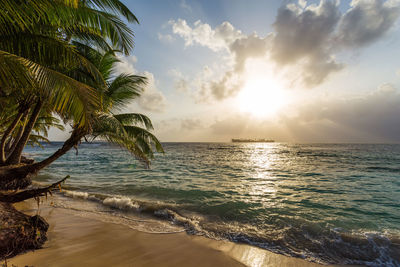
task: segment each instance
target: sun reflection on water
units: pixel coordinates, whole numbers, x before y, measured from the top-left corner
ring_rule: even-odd
[[[278,160],[278,156],[275,152],[277,144],[267,143],[255,143],[253,144],[246,144],[248,152],[246,162],[246,173],[247,179],[251,182],[246,185],[247,194],[255,198],[262,198],[263,202],[266,202],[272,198],[273,198],[277,190],[275,184],[276,186],[276,177],[272,169],[272,166],[275,165]]]

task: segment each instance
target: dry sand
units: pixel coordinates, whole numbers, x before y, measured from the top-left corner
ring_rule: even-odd
[[[137,231],[123,225],[105,222],[91,218],[82,217],[69,210],[52,207],[45,203],[41,205],[40,213],[49,223],[48,240],[43,249],[23,254],[9,260],[9,267],[13,264],[17,266],[66,266],[70,267],[77,266],[196,266],[310,266],[321,266],[300,259],[288,257],[272,253],[265,250],[247,245],[236,244],[228,241],[217,241],[202,237],[188,235],[184,233],[170,234],[150,234]],[[25,202],[17,208],[28,213],[35,213],[32,202]]]

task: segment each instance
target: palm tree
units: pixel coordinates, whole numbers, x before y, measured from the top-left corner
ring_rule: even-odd
[[[75,118],[81,125],[85,125],[85,118],[92,105],[98,105],[98,98],[93,89],[63,74],[61,70],[80,66],[84,66],[93,73],[96,77],[100,77],[96,68],[63,39],[62,34],[50,15],[41,13],[36,7],[45,7],[49,14],[55,13],[51,10],[60,9],[61,3],[48,1],[46,5],[43,1],[16,1],[11,6],[8,0],[1,0],[5,7],[0,12],[0,92],[3,96],[16,99],[17,109],[14,120],[3,133],[0,145],[0,164],[19,164],[22,151],[28,140],[34,125],[45,103],[50,104],[55,112],[66,113]],[[29,119],[19,141],[14,150],[6,159],[4,150],[5,142],[25,113],[29,113]],[[25,22],[23,15],[30,15]],[[64,4],[66,10],[71,6]],[[36,15],[36,21],[30,19]],[[17,6],[14,11],[13,6]]]
[[[0,93],[6,96],[15,91],[21,96],[30,96],[30,101],[23,100],[23,104],[19,105],[19,111],[10,127],[4,131],[0,144],[0,164],[19,164],[23,148],[29,138],[30,133],[44,102],[52,102],[54,111],[63,115],[73,116],[78,124],[82,127],[87,127],[86,118],[92,107],[98,105],[98,98],[93,89],[64,75],[65,70],[76,68],[86,68],[101,82],[101,76],[93,65],[85,58],[78,53],[70,41],[89,43],[104,49],[117,48],[128,54],[133,45],[133,32],[116,15],[122,15],[130,22],[138,22],[135,16],[119,0],[87,0],[83,1],[75,0],[34,0],[30,1],[16,0],[1,0],[0,4],[5,7],[0,11],[0,60],[4,64],[0,64]],[[30,119],[20,140],[13,153],[6,158],[4,154],[4,147],[7,139],[24,113],[27,109],[31,109]]]
[[[112,119],[103,119],[109,110],[104,110],[104,106],[109,79],[106,73],[97,68],[82,51],[78,51],[77,46],[91,48],[95,47],[107,51],[117,48],[127,55],[133,45],[133,33],[117,16],[121,15],[131,22],[137,22],[136,18],[119,0],[0,0],[0,4],[4,7],[0,11],[0,106],[2,102],[1,98],[13,99],[16,108],[7,122],[0,126],[3,133],[0,144],[0,164],[12,165],[0,171],[0,187],[11,188],[25,186],[31,182],[27,177],[46,166],[78,144],[82,137],[90,134],[92,138],[101,137],[123,146],[148,164],[153,155],[151,144],[155,144],[157,151],[163,151],[156,137],[145,129],[132,124],[142,122],[147,129],[151,129],[150,119],[140,114],[130,114],[130,120],[112,116],[114,123],[119,122],[120,128],[109,129]],[[29,140],[43,109],[49,114],[56,114],[65,121],[69,121],[73,127],[72,135],[55,154],[41,162],[19,166],[12,166],[21,162],[22,151]],[[118,82],[123,86],[134,88],[144,83],[143,77],[125,75],[115,79],[114,88]],[[111,101],[109,96],[107,102],[117,105],[119,100]],[[12,148],[6,156],[5,148]],[[39,138],[36,134],[30,140]],[[86,75],[76,76],[79,72]],[[0,117],[4,116],[4,112],[0,112]],[[102,127],[99,119],[103,121]],[[140,93],[135,92],[136,97]]]
[[[40,162],[35,163],[22,167],[21,169],[27,170],[31,173],[35,173],[47,166],[69,151],[70,149],[78,144],[82,138],[92,141],[96,139],[106,140],[111,143],[121,146],[130,152],[147,166],[150,164],[150,160],[154,157],[153,150],[164,153],[161,143],[150,131],[154,129],[151,120],[146,116],[139,113],[119,113],[119,111],[125,108],[132,100],[141,95],[145,81],[145,77],[123,73],[116,75],[114,67],[119,61],[113,51],[108,51],[103,54],[91,48],[80,45],[82,53],[86,50],[86,56],[100,69],[108,88],[97,85],[95,80],[90,80],[89,75],[81,70],[76,70],[72,76],[79,80],[85,80],[86,83],[90,83],[93,88],[96,88],[101,95],[102,103],[100,108],[90,114],[90,129],[85,129],[75,126],[69,139],[65,141],[62,147],[53,154]]]
[[[164,152],[160,143],[156,137],[149,131],[154,130],[151,121],[147,116],[139,113],[121,113],[132,100],[140,96],[144,89],[142,89],[146,82],[146,78],[141,76],[123,73],[117,75],[115,71],[115,66],[120,62],[116,55],[111,51],[102,54],[92,49],[88,54],[88,58],[96,65],[103,75],[104,80],[108,86],[102,95],[102,102],[101,109],[94,113],[93,120],[93,128],[90,134],[91,139],[101,138],[123,147],[148,166],[153,156],[153,145],[157,152]]]

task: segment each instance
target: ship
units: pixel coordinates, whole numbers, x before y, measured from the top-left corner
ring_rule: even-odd
[[[232,142],[235,143],[271,143],[275,142],[275,140],[269,139],[232,139]]]

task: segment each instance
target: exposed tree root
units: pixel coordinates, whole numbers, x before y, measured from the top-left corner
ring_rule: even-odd
[[[34,189],[24,190],[20,192],[7,194],[0,193],[0,202],[13,203],[15,203],[23,201],[27,199],[40,197],[41,196],[47,196],[48,193],[51,194],[51,190],[58,186],[71,176],[69,176],[70,175],[67,176],[61,180],[47,187],[40,188]]]
[[[44,243],[47,239],[46,233],[49,226],[47,222],[39,215],[29,216],[15,209],[12,204],[32,198],[36,199],[39,204],[39,198],[48,194],[51,194],[51,190],[57,187],[61,188],[61,184],[70,177],[67,176],[61,180],[46,187],[24,190],[19,192],[9,193],[0,193],[0,261],[14,256],[28,250],[41,248]]]
[[[43,218],[38,215],[32,217],[22,213],[23,212],[18,211],[9,203],[0,203],[0,260],[12,257],[27,250],[40,248],[47,239],[46,234],[49,225],[47,223]]]
[[[27,187],[32,184],[31,176],[35,175],[35,172],[30,172],[28,164],[20,163],[22,164],[5,166],[0,167],[0,190],[15,190],[22,189]]]

